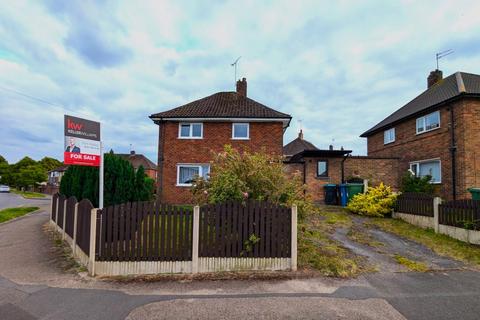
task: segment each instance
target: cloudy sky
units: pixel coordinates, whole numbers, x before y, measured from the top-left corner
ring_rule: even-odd
[[[240,55],[238,77],[247,77],[249,97],[293,116],[293,120],[285,135],[285,142],[292,140],[302,126],[306,138],[321,148],[332,144],[353,149],[355,154],[366,154],[366,142],[358,136],[424,90],[428,73],[435,68],[435,53],[451,48],[456,52],[440,61],[440,67],[446,76],[458,70],[480,74],[480,1],[468,1],[217,1],[25,1],[18,0],[2,3],[0,14],[0,154],[12,163],[27,155],[37,159],[47,155],[61,159],[63,148],[63,117],[65,113],[101,121],[105,148],[128,153],[131,143],[137,152],[144,153],[156,162],[157,128],[147,116],[220,91],[234,90],[234,71],[230,64]]]

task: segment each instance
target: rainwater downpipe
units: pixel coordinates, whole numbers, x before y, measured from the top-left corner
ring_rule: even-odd
[[[350,155],[350,153],[346,155],[344,155],[344,156],[341,163],[341,183],[343,184],[345,183],[344,170],[344,163],[346,160]]]
[[[451,145],[449,149],[450,149],[451,156],[451,160],[452,188],[452,192],[453,200],[456,200],[456,152],[457,146],[456,148],[455,133],[455,127],[454,110],[452,105],[450,108],[450,117]]]

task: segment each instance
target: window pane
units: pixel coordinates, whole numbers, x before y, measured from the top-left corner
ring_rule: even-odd
[[[317,174],[319,176],[326,176],[327,174],[327,162],[325,161],[318,161]]]
[[[190,125],[188,124],[182,124],[181,127],[181,131],[180,136],[183,137],[189,137],[190,135]]]
[[[202,168],[202,177],[207,179],[210,172],[210,165],[203,165]]]
[[[202,135],[202,125],[200,124],[192,124],[192,136],[195,137],[201,137]]]
[[[233,129],[234,127],[234,138],[248,138],[248,124],[234,124]]]
[[[422,132],[424,131],[424,127],[423,122],[424,122],[424,118],[422,117],[423,118],[418,118],[416,122],[417,132]]]
[[[411,170],[412,170],[414,175],[418,175],[418,165],[416,164],[411,164]]]
[[[186,167],[179,167],[179,181],[177,181],[181,184],[188,184],[192,183],[194,178],[199,175],[199,167],[188,167],[184,166]]]
[[[419,176],[422,177],[429,175],[432,177],[432,182],[439,182],[441,181],[440,172],[440,162],[438,161],[431,161],[429,162],[424,162],[419,164]]]
[[[430,130],[439,127],[440,120],[439,116],[439,112],[435,112],[431,114],[430,114],[425,117],[426,126],[426,130]]]
[[[384,134],[384,144],[388,143],[389,141],[389,135],[388,131],[385,131]]]

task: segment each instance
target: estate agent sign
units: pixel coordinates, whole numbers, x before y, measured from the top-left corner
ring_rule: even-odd
[[[66,115],[64,117],[64,134],[65,138],[64,153],[64,163],[66,164],[86,166],[100,166],[101,162],[101,151],[100,128],[100,123],[93,121]]]

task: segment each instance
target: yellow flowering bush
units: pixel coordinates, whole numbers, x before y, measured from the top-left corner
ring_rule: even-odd
[[[390,213],[395,204],[397,195],[393,193],[390,187],[385,185],[382,183],[378,186],[369,188],[366,193],[356,195],[348,202],[347,209],[352,212],[361,215],[371,216],[382,217]]]

